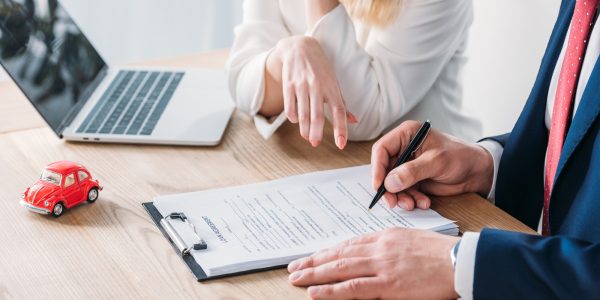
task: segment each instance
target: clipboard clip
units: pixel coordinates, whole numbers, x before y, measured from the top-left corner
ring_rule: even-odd
[[[207,244],[198,234],[195,227],[189,220],[183,212],[179,213],[175,212],[166,216],[160,220],[161,224],[170,238],[177,248],[182,256],[190,255],[191,250],[203,250],[207,249]],[[197,242],[190,246],[187,246],[185,242],[177,232],[171,223],[171,220],[180,220],[190,226],[195,236],[198,240],[198,244]]]

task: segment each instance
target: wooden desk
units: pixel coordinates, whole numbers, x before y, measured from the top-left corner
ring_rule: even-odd
[[[69,143],[58,139],[12,83],[2,83],[0,90],[0,213],[0,298],[56,298],[227,299],[306,299],[305,290],[288,285],[286,270],[279,270],[203,283],[197,283],[140,205],[158,195],[184,192],[256,182],[307,172],[369,163],[371,143],[350,143],[345,151],[337,150],[329,137],[316,150],[301,139],[295,126],[287,124],[270,140],[264,141],[254,129],[251,119],[239,113],[234,115],[221,145],[213,148],[92,144]],[[19,206],[18,199],[25,187],[33,183],[46,163],[64,159],[77,161],[86,165],[105,187],[97,203],[78,206],[57,219],[32,213]],[[438,199],[434,207],[447,217],[458,221],[462,230],[478,230],[484,226],[534,232],[476,195],[466,196]],[[221,67],[225,58],[226,51],[162,61],[161,65]],[[330,137],[332,132],[329,126],[325,136]]]

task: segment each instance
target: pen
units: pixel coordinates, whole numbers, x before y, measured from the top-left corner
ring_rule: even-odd
[[[408,146],[398,159],[394,165],[390,170],[394,169],[408,161],[415,151],[417,151],[425,139],[431,127],[431,122],[428,120],[423,123],[423,124],[415,136],[411,141]],[[385,193],[386,191],[384,183],[382,183],[372,201],[369,206],[369,210],[371,210]]]

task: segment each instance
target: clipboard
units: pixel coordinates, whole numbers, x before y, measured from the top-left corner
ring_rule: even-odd
[[[197,262],[190,252],[193,251],[201,251],[204,249],[193,249],[196,244],[192,245],[183,245],[178,241],[176,236],[170,236],[173,234],[174,230],[166,228],[163,225],[165,219],[169,219],[169,216],[166,217],[162,215],[154,205],[153,202],[145,202],[147,203],[142,203],[142,205],[162,234],[172,246],[176,253],[188,267],[192,273],[199,282],[248,274],[285,268],[288,266],[286,265],[279,265],[256,269],[248,270],[244,271],[213,276],[208,276],[207,274]],[[199,244],[201,245],[204,241],[199,236]],[[207,248],[211,246],[204,243]],[[202,248],[199,245],[195,248]],[[170,231],[171,235],[167,232]]]

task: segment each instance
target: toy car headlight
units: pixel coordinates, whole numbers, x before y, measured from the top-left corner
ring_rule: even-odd
[[[45,202],[44,200],[44,204],[47,208],[50,204],[50,203],[47,199]]]
[[[25,193],[21,194],[20,198],[23,199],[25,198]]]

